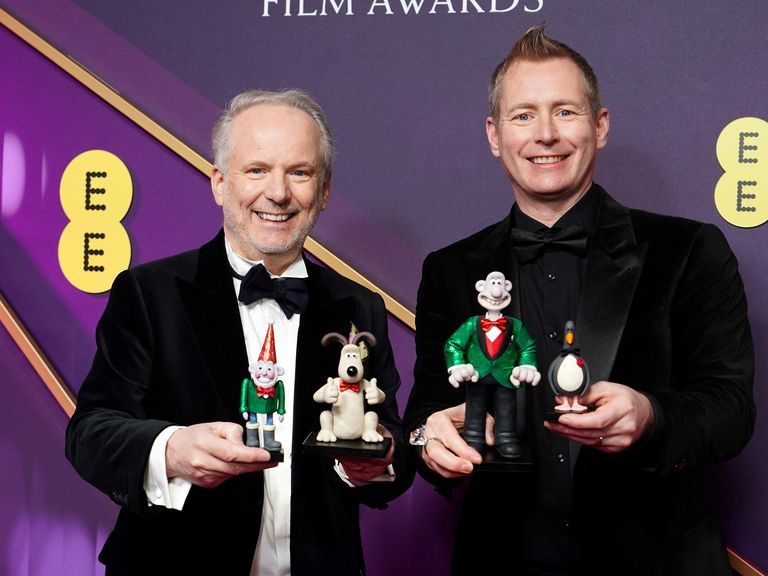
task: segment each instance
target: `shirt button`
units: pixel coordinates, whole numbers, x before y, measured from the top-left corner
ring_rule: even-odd
[[[549,338],[554,340],[555,339],[556,339],[558,334],[557,331],[551,331],[548,335]]]
[[[557,455],[557,459],[559,463],[565,463],[566,461],[564,454],[560,453]]]
[[[546,276],[548,280],[553,281],[555,280],[557,276],[553,273],[550,273]]]

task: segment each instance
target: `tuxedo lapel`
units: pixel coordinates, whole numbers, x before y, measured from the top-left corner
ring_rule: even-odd
[[[600,212],[596,229],[588,254],[583,289],[576,327],[577,336],[583,357],[587,359],[593,381],[607,379],[610,374],[647,252],[647,244],[637,244],[628,211],[600,188],[602,196]]]
[[[197,343],[208,368],[208,376],[218,393],[220,404],[221,419],[240,421],[239,414],[240,387],[243,379],[248,376],[248,361],[237,301],[232,282],[232,274],[227,260],[222,231],[215,239],[202,247],[199,252],[198,270],[192,283],[182,278],[177,279],[180,296],[197,339]]]

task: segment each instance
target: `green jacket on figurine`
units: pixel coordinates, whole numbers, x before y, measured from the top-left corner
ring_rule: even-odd
[[[508,316],[504,316],[507,322],[507,329],[500,354],[492,361],[485,353],[480,343],[484,338],[478,338],[483,334],[480,325],[485,316],[474,316],[465,321],[452,335],[446,342],[444,349],[447,366],[451,367],[460,364],[472,364],[481,379],[490,373],[498,383],[508,388],[513,388],[510,377],[514,368],[519,365],[528,365],[535,366],[537,361],[535,342],[519,319]]]
[[[257,386],[251,378],[247,378],[243,380],[241,387],[241,398],[240,411],[245,412],[263,414],[273,414],[271,413],[285,414],[284,388],[282,380],[277,380],[271,390],[268,390],[263,392],[258,390]]]

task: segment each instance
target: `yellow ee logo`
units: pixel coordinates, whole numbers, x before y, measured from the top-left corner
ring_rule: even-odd
[[[81,290],[90,293],[100,293],[109,290],[116,275],[129,266],[131,254],[130,239],[126,230],[120,223],[127,213],[133,199],[133,188],[130,174],[124,163],[116,155],[100,150],[92,150],[83,153],[74,158],[65,169],[60,182],[60,200],[65,213],[70,221],[61,234],[58,247],[58,257],[61,270],[70,283]]]
[[[735,226],[744,227],[756,227],[768,221],[768,123],[760,118],[744,117],[729,123],[722,131],[717,141],[716,150],[718,161],[725,172],[716,185],[714,198],[717,209],[724,219]]]

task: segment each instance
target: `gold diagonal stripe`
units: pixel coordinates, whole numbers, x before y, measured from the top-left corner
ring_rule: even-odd
[[[63,380],[48,360],[36,342],[23,325],[1,292],[0,295],[0,321],[5,327],[17,345],[69,417],[73,414],[75,407],[75,398],[69,389],[63,384]]]

